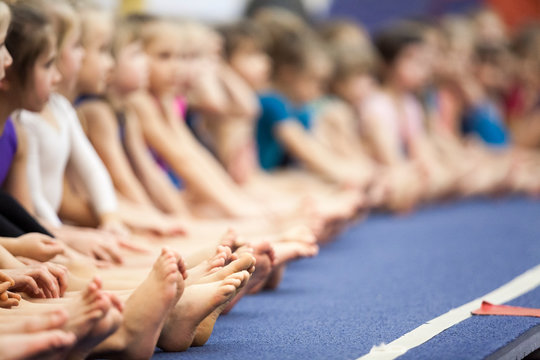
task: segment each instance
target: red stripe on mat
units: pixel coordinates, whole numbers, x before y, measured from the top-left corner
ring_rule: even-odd
[[[495,305],[490,303],[486,301],[483,301],[481,306],[479,309],[472,311],[472,315],[491,315],[514,316],[521,316],[536,317],[540,317],[540,309],[519,307],[514,306],[502,305]]]

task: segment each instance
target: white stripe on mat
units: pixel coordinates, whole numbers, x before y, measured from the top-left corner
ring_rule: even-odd
[[[471,311],[479,308],[483,299],[494,304],[502,304],[512,300],[534,289],[540,285],[540,264],[515,278],[509,282],[495,290],[481,297],[452,310],[442,315],[431,320],[388,344],[382,344],[378,346],[374,346],[369,353],[356,360],[389,360],[394,359],[404,354],[409,350],[426,342],[443,331],[472,316]]]

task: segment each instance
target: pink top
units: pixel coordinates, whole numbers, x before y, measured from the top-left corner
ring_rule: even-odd
[[[185,120],[188,106],[188,103],[186,97],[182,96],[178,96],[175,100],[176,102],[177,110],[180,116],[183,120]]]
[[[383,92],[377,92],[365,99],[361,107],[362,121],[362,126],[367,128],[374,127],[381,127],[385,129],[387,136],[391,138],[396,147],[402,151],[407,149],[412,139],[423,133],[423,125],[424,113],[420,104],[412,95],[404,95],[401,100],[396,101],[389,95]]]

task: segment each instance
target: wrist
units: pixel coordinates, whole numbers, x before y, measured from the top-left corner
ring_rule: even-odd
[[[120,219],[117,213],[115,212],[109,212],[107,213],[103,213],[99,215],[100,224],[101,226],[112,223],[119,223],[120,221]]]
[[[4,247],[6,250],[14,256],[18,256],[18,248],[19,242],[17,239],[7,238],[3,238],[1,239],[0,240],[0,246]]]

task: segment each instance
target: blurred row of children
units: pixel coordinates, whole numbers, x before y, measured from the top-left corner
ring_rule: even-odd
[[[229,311],[244,295],[278,287],[288,262],[317,254],[319,246],[372,209],[407,212],[421,204],[466,196],[517,192],[535,195],[540,189],[540,27],[532,25],[511,36],[495,13],[483,9],[468,17],[452,15],[435,22],[422,19],[403,20],[382,29],[371,38],[360,25],[346,21],[331,21],[314,27],[285,10],[273,8],[258,11],[253,18],[213,29],[197,22],[134,14],[119,19],[92,4],[47,0],[26,0],[0,4],[0,119],[2,126],[0,141],[0,317],[11,320],[0,324],[0,359],[112,357],[126,359],[150,358],[157,346],[166,351],[180,351],[206,343],[218,316]]]

